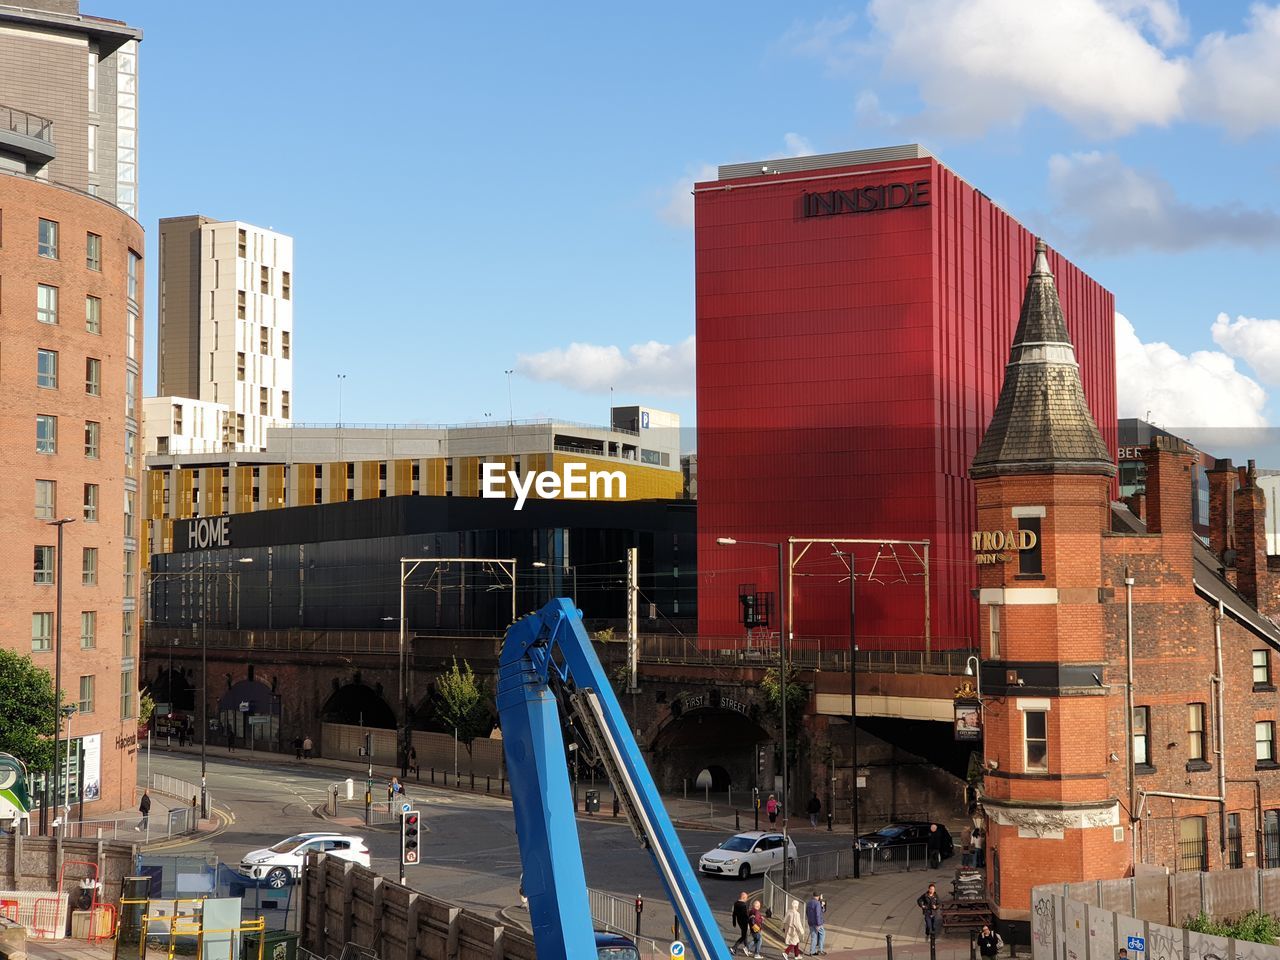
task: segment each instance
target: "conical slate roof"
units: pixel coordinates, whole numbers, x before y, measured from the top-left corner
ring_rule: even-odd
[[[1037,241],[1033,268],[1027,283],[1021,313],[996,410],[971,466],[971,478],[1010,474],[1072,474],[1115,475],[1116,468],[1086,404],[1073,345],[1069,336],[1043,242]]]

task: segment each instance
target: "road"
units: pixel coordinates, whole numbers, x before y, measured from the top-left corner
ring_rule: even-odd
[[[410,797],[423,812],[427,827],[421,865],[408,868],[408,883],[417,889],[489,914],[518,903],[518,878],[522,872],[510,801],[411,784]],[[331,829],[363,836],[371,852],[373,869],[393,879],[398,875],[398,830],[386,825],[346,829],[315,817],[312,808],[323,804],[328,785],[344,777],[338,772],[277,763],[261,756],[252,760],[209,759],[207,785],[218,806],[230,810],[234,818],[226,830],[205,843],[225,864],[237,864],[246,851],[270,845],[295,832]],[[588,885],[628,897],[638,894],[653,900],[666,899],[648,853],[641,849],[624,820],[593,822],[579,819],[579,833]],[[732,902],[741,888],[758,889],[762,881],[757,877],[745,884],[735,878],[699,877],[706,896],[722,925]],[[152,771],[199,783],[199,758],[157,752],[152,759]],[[723,832],[685,829],[677,832],[691,861],[726,838]],[[845,847],[848,837],[807,831],[796,841],[799,855]],[[652,923],[665,925],[670,919],[655,916]]]

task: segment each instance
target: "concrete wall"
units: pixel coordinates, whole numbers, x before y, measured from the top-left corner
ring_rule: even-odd
[[[105,840],[72,840],[56,841],[52,838],[6,835],[0,838],[0,889],[19,891],[46,891],[56,889],[58,882],[57,864],[69,861],[87,861],[98,865],[101,888],[99,900],[117,902],[123,878],[134,874],[135,845]],[[70,866],[65,870],[68,882],[88,876],[90,871],[80,866]]]
[[[348,941],[374,950],[385,960],[533,960],[536,956],[531,935],[397,884],[355,864],[322,857],[310,858],[301,878],[302,948],[323,956],[338,956]]]
[[[1254,909],[1280,917],[1280,869],[1235,869],[1211,872],[1191,871],[1173,874],[1158,873],[1129,878],[1037,886],[1032,893],[1033,904],[1050,895],[1062,895],[1071,900],[1127,914],[1144,921],[1178,926],[1202,912],[1215,919],[1236,918]]]

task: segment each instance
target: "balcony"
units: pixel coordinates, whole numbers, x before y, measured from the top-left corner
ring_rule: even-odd
[[[52,121],[36,115],[0,104],[0,152],[17,154],[28,162],[41,166],[53,160],[56,155],[52,132]]]

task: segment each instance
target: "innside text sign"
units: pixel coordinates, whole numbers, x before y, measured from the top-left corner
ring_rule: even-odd
[[[910,183],[897,183],[860,187],[849,190],[836,190],[820,193],[804,193],[803,198],[803,217],[812,217],[863,213],[929,205],[931,183],[927,179]]]

